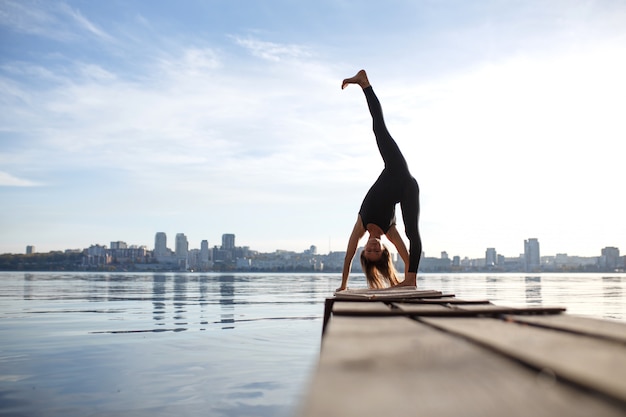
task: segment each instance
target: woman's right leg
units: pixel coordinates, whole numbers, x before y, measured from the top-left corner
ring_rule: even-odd
[[[373,122],[373,129],[379,151],[385,163],[386,168],[393,171],[398,170],[408,173],[408,167],[406,161],[397,144],[390,134],[386,126],[384,119],[381,105],[371,86],[362,89],[367,99],[368,106]]]
[[[351,84],[357,84],[362,88],[367,100],[368,107],[373,121],[373,130],[376,138],[379,151],[385,163],[385,167],[390,170],[401,170],[408,175],[408,166],[399,148],[387,129],[384,119],[381,105],[371,86],[366,73],[364,70],[360,70],[355,76],[343,80],[342,85],[342,89]]]

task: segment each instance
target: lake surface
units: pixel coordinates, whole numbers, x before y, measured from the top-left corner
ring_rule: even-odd
[[[18,273],[0,272],[0,416],[237,416],[292,416],[301,398],[318,359],[324,302],[340,283],[340,274],[228,274]],[[565,306],[570,313],[626,322],[626,274],[620,274],[460,274],[426,275],[418,277],[419,288],[438,290],[468,299],[487,299],[504,306]],[[365,287],[364,277],[355,275],[350,282],[351,287]]]

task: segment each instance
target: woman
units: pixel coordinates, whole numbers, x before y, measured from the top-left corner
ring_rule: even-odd
[[[389,286],[407,286],[416,287],[416,278],[422,247],[418,226],[419,208],[419,186],[410,173],[405,159],[385,126],[381,106],[369,82],[365,71],[361,70],[353,77],[342,80],[342,90],[350,84],[357,84],[363,89],[373,121],[373,129],[378,147],[385,164],[383,171],[367,193],[360,208],[356,223],[350,236],[343,267],[341,287],[337,291],[346,290],[352,262],[360,239],[368,232],[369,237],[361,256],[361,263],[370,288],[383,288]],[[380,242],[383,235],[395,246],[405,265],[405,278],[403,282],[398,281],[389,250]],[[406,234],[410,243],[408,251],[395,225],[395,206],[400,203]]]

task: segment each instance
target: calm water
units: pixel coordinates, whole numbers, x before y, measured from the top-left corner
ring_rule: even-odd
[[[324,299],[332,294],[340,279],[338,274],[120,274],[70,273],[0,273],[0,415],[7,416],[268,416],[291,416],[305,390],[319,352]],[[512,306],[537,305],[566,306],[569,313],[626,321],[626,275],[622,274],[466,275],[446,275],[424,275],[419,278],[420,288],[435,289],[469,299],[488,298],[497,304]],[[365,287],[363,278],[352,278],[351,287]]]

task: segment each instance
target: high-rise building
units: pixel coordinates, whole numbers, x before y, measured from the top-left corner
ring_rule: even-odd
[[[488,248],[486,249],[485,258],[485,264],[487,267],[492,266],[494,266],[498,264],[497,252],[496,252],[495,248]]]
[[[110,249],[114,250],[123,249],[129,248],[126,242],[120,241],[114,241],[115,242],[111,242],[110,247]]]
[[[179,233],[176,235],[175,246],[175,251],[176,257],[180,260],[186,260],[188,255],[188,243],[186,235],[183,233]]]
[[[208,261],[209,253],[209,244],[207,240],[203,240],[202,239],[200,248],[201,252],[205,254]]]
[[[167,247],[167,235],[163,232],[157,232],[155,236],[155,241],[154,256],[158,259],[167,256],[168,252]]]
[[[605,270],[612,271],[618,268],[620,257],[620,250],[616,247],[606,247],[601,250],[600,267]]]
[[[35,247],[33,245],[29,245],[27,246],[26,247],[26,254],[31,254],[35,253]]]
[[[541,268],[540,255],[540,250],[539,243],[537,238],[530,238],[524,241],[524,250],[525,270],[528,272],[537,271]]]
[[[207,240],[202,240],[201,242],[200,255],[200,266],[202,270],[206,270],[210,267],[210,263],[212,259],[211,252],[209,248],[209,244]]]
[[[222,245],[221,249],[224,250],[233,250],[235,247],[235,235],[233,234],[223,234],[222,237]]]

